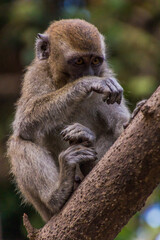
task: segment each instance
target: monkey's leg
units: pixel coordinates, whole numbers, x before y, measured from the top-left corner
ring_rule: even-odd
[[[15,177],[15,179],[23,195],[27,201],[33,204],[36,209],[40,214],[45,221],[49,220],[52,215],[53,215],[52,211],[48,208],[47,204],[48,198],[49,200],[51,194],[55,191],[56,185],[58,181],[58,170],[53,160],[49,154],[46,150],[40,147],[29,141],[22,140],[21,138],[12,136],[9,141],[8,154],[10,158],[11,164],[11,171]],[[55,209],[53,208],[53,212],[57,210],[55,205]]]
[[[45,221],[49,220],[51,216],[52,216],[60,210],[71,194],[73,190],[76,163],[79,163],[83,161],[89,161],[95,159],[95,153],[93,149],[80,145],[74,145],[70,147],[65,151],[60,154],[59,159],[59,170],[56,166],[53,159],[47,151],[39,146],[29,141],[25,141],[17,137],[12,137],[9,142],[9,148],[8,153],[11,158],[11,164],[12,172],[14,175],[21,191],[27,200],[32,203],[37,210]]]

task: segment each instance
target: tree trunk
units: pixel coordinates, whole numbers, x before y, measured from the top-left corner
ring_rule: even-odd
[[[110,149],[83,181],[59,214],[53,217],[42,229],[38,230],[33,229],[28,220],[27,216],[24,214],[24,223],[29,233],[30,239],[43,240],[41,239],[56,240],[109,240],[113,240],[132,216],[144,206],[146,200],[160,181],[160,86],[153,95],[141,109],[141,110]]]

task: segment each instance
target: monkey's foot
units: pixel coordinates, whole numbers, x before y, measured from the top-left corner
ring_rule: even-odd
[[[146,103],[147,100],[145,99],[137,103],[135,108],[132,114],[131,113],[131,117],[129,121],[123,125],[125,129],[126,127],[127,129],[127,127],[137,114],[140,110],[142,106]]]
[[[71,146],[64,151],[60,153],[59,157],[60,161],[67,163],[67,164],[75,166],[77,164],[79,164],[83,162],[93,161],[97,160],[97,154],[93,147],[87,147],[81,144],[76,144]]]
[[[137,114],[140,110],[142,106],[146,103],[147,100],[145,99],[141,101],[136,104],[136,107],[133,112],[131,116],[131,119],[133,119]]]
[[[83,143],[83,145],[88,146],[92,146],[94,144],[95,140],[95,136],[93,132],[88,128],[78,123],[74,123],[74,124],[67,126],[61,133],[62,136],[65,141],[70,141],[68,142],[72,145],[73,144]]]

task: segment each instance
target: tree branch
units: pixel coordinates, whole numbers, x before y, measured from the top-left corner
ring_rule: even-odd
[[[143,107],[127,128],[101,160],[83,181],[59,214],[55,216],[41,229],[36,232],[34,239],[39,240],[45,239],[56,240],[69,240],[92,239],[97,240],[102,239],[113,240],[120,231],[122,227],[126,224],[133,215],[143,207],[148,196],[149,196],[160,181],[160,86]]]

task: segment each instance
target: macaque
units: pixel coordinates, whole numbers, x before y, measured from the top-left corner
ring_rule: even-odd
[[[27,202],[31,203],[40,214],[45,221],[47,221],[62,208],[73,192],[74,184],[81,181],[91,170],[120,135],[123,130],[123,126],[128,122],[130,115],[123,96],[123,90],[114,75],[106,60],[106,51],[104,39],[95,26],[83,20],[77,19],[54,21],[43,34],[38,34],[36,41],[36,56],[32,63],[28,68],[24,77],[21,94],[21,96],[17,103],[17,108],[13,125],[13,133],[8,142],[8,155],[10,159],[12,173],[19,189]]]

